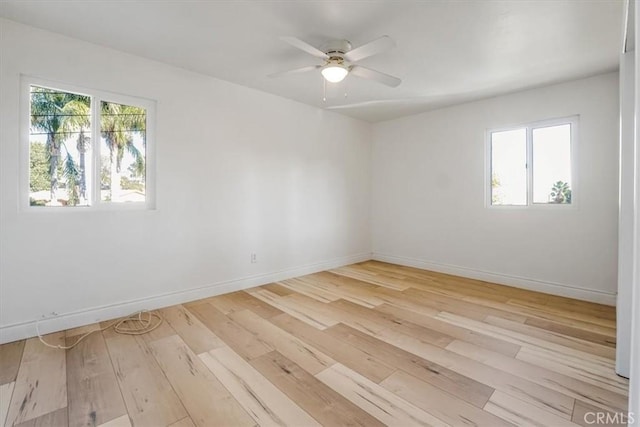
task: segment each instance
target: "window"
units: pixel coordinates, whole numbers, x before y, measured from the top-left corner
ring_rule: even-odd
[[[36,207],[73,207],[96,208],[112,206],[134,206],[151,207],[150,184],[152,184],[149,165],[151,158],[149,151],[150,118],[153,113],[153,103],[145,100],[89,90],[77,90],[57,84],[49,84],[25,78],[23,88],[28,97],[29,117],[27,125],[28,145],[28,187],[22,196],[29,196],[25,205]]]
[[[570,205],[573,203],[573,185],[572,154],[575,147],[575,136],[577,132],[577,117],[547,121],[503,130],[488,131],[488,204],[492,206]]]

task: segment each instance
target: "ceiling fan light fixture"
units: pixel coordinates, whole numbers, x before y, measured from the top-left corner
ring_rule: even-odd
[[[321,73],[327,82],[336,83],[341,82],[347,76],[348,72],[347,67],[341,64],[328,64],[322,68]]]

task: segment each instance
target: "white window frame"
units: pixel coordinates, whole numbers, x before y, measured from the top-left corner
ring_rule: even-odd
[[[485,133],[485,207],[492,209],[576,209],[579,196],[578,186],[577,159],[579,124],[579,115],[550,119],[503,127],[487,129]],[[533,203],[533,129],[569,124],[571,128],[570,153],[571,173],[571,184],[572,200],[570,204],[554,203]],[[492,133],[508,131],[526,129],[526,163],[527,178],[526,193],[527,203],[523,205],[502,205],[492,204],[492,189],[491,185],[492,167]]]
[[[148,99],[77,86],[60,82],[43,79],[31,76],[21,75],[20,109],[20,133],[19,142],[20,163],[19,198],[20,210],[28,212],[83,212],[125,210],[155,210],[155,154],[156,146],[155,131],[155,116],[156,102]],[[89,206],[31,206],[29,199],[30,161],[30,132],[31,106],[30,89],[31,85],[83,95],[91,97],[91,155],[88,164],[89,174],[91,181],[87,187]],[[100,101],[116,103],[144,108],[146,112],[146,119],[145,136],[146,140],[145,153],[145,202],[106,202],[101,200],[100,193],[101,182],[100,177],[100,143],[101,139],[99,117]]]

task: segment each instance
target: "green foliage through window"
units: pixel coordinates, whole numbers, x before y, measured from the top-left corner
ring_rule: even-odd
[[[565,204],[570,204],[571,202],[572,192],[568,183],[562,181],[558,181],[554,183],[549,196],[550,203]]]
[[[49,189],[51,180],[49,172],[49,161],[45,144],[37,142],[32,142],[30,145],[30,192],[34,192],[45,191]]]
[[[85,196],[85,187],[86,179],[84,155],[88,142],[83,133],[90,128],[90,113],[91,99],[87,96],[35,86],[31,86],[30,146],[30,192],[36,192],[49,190],[49,194],[41,198],[51,205],[78,205]],[[58,193],[60,188],[66,189],[66,195]]]

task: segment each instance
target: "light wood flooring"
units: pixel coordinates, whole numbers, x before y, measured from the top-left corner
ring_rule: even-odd
[[[585,414],[606,411],[618,413],[627,409],[628,382],[614,373],[615,335],[615,309],[609,307],[416,269],[370,261],[160,310],[165,320],[161,327],[144,336],[119,335],[110,330],[92,335],[72,350],[64,351],[44,347],[36,338],[0,346],[0,418],[9,426],[212,426],[283,425],[300,426],[375,425],[486,426],[528,425],[549,426],[588,425]],[[67,343],[98,324],[45,336],[50,343]]]

